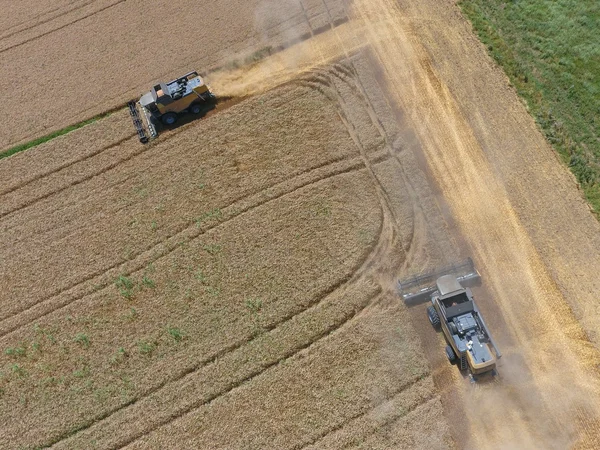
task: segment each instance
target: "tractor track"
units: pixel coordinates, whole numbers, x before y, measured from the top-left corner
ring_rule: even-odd
[[[136,407],[151,396],[178,383],[185,383],[186,379],[193,376],[200,370],[214,364],[237,351],[242,351],[244,346],[262,338],[262,335],[247,338],[219,350],[184,369],[128,402],[102,414],[79,427],[75,433],[70,432],[45,443],[43,447],[55,446],[109,419],[116,414],[130,408]],[[122,447],[157,428],[180,417],[193,410],[213,402],[283,361],[290,358],[331,334],[342,327],[373,303],[374,299],[380,296],[377,292],[374,297],[370,298],[351,312],[346,314],[342,318],[318,333],[315,338],[304,344],[296,347],[265,365],[261,366],[263,370],[254,370],[249,374],[229,385],[227,389],[218,392],[206,398],[195,401],[183,408],[161,420],[152,428],[110,448]],[[301,319],[301,316],[308,314],[317,308],[331,296],[336,294],[339,289],[350,290],[353,283],[357,281],[356,277],[350,275],[316,296],[314,300],[301,310],[293,313],[264,328],[265,334],[274,333],[285,324]],[[177,398],[177,393],[172,395]],[[143,409],[144,405],[138,406]]]
[[[225,355],[242,347],[254,339],[247,339],[222,350],[205,359],[199,364],[185,370],[177,376],[168,380],[150,391],[143,397],[139,397],[123,406],[103,415],[81,428],[74,434],[72,431],[66,436],[53,440],[44,445],[54,445],[67,438],[83,431],[97,423],[106,419],[121,410],[131,406],[163,388],[167,385],[182,379],[203,367],[214,362]],[[307,311],[316,307],[330,295],[335,292],[343,286],[348,285],[356,281],[356,274],[363,262],[337,283],[315,297],[316,301],[311,302],[306,308],[287,317],[268,327],[267,332],[277,329],[280,325],[296,318]],[[263,370],[253,373],[238,382],[225,392],[213,396],[202,404],[208,404],[247,381],[259,375],[265,370],[275,365],[280,361],[288,358],[311,345],[316,341],[312,341],[270,364]],[[348,173],[361,168],[362,164],[354,164],[354,166],[339,173],[325,177],[295,188],[290,193],[319,182],[327,180],[331,176]],[[357,310],[343,318],[341,323],[338,322],[333,326],[323,331],[319,336],[318,341],[335,330],[356,315]],[[377,245],[370,250],[370,255],[377,254]],[[360,310],[364,309],[371,302],[369,301],[361,306]],[[190,410],[203,405],[194,405]],[[215,226],[219,226],[226,222],[222,222]],[[182,415],[186,412],[182,412],[178,415]],[[169,421],[174,420],[173,416]]]
[[[31,17],[26,20],[10,26],[5,29],[5,31],[11,30],[25,24],[31,23],[31,21],[38,19],[43,16],[53,13],[61,9],[66,8],[73,5],[73,4],[77,4],[80,0],[73,0],[64,4],[45,11]],[[61,15],[62,13],[57,14]],[[91,1],[97,1],[93,0]]]
[[[5,31],[11,30],[20,26],[24,24],[28,24],[29,23],[33,20],[35,20],[45,15],[47,15],[74,4],[78,3],[78,0],[74,0],[64,5],[58,6],[40,13],[26,20],[10,26],[5,29]]]
[[[64,16],[72,12],[76,11],[96,2],[98,0],[89,0],[66,11],[62,11],[58,14],[46,19],[37,22],[32,25],[26,27],[0,36],[0,41],[8,38],[20,33],[30,30],[39,26],[47,23],[53,20]],[[39,17],[57,11],[65,6],[61,6],[47,12],[31,18],[31,22],[32,21]],[[8,28],[4,31],[8,31],[26,23],[30,23],[30,21],[26,21]]]
[[[84,16],[74,20],[73,21],[48,31],[35,36],[13,45],[6,47],[0,49],[0,54],[5,53],[9,51],[24,45],[28,44],[55,32],[59,31],[77,23],[87,19],[114,7],[127,1],[128,0],[117,0],[117,1]]]
[[[353,274],[349,279],[337,286],[329,293],[331,294],[341,288],[356,282],[360,279],[369,279],[376,270],[377,262],[386,261],[386,255],[394,245],[396,238],[395,228],[389,222],[390,211],[384,196],[380,196],[378,192],[382,214],[382,219],[378,242],[372,249],[368,257],[363,260],[359,267],[353,270]],[[199,408],[209,405],[220,398],[230,393],[243,384],[254,380],[279,363],[278,361],[255,373],[236,384],[230,389],[212,398],[208,401],[199,401],[182,411],[178,414],[169,418],[151,429],[143,432],[119,445],[118,448],[123,448],[144,436],[170,423]],[[374,300],[365,302],[362,306],[344,319],[340,323],[329,328],[320,334],[318,338],[297,349],[293,354],[281,359],[283,360],[291,358],[302,351],[307,349],[341,329],[353,320],[359,320],[361,315],[370,307],[374,306],[378,301]],[[377,190],[382,189],[378,179],[374,176],[373,169],[369,167],[369,172]],[[325,298],[321,297],[315,305],[311,305],[312,308],[322,303]],[[408,384],[415,384],[416,380]],[[306,309],[300,313],[305,313]]]
[[[53,312],[54,307],[40,314],[34,314],[32,319],[19,326],[3,328],[7,321],[21,313],[27,313],[37,309],[47,303],[53,303],[53,299],[87,282],[92,285],[81,294],[75,296],[74,302],[97,290],[97,286],[110,286],[112,280],[105,282],[98,282],[98,278],[102,279],[106,272],[113,271],[118,268],[128,265],[128,261],[121,261],[101,269],[72,285],[67,286],[56,291],[32,305],[26,306],[16,313],[0,317],[0,338],[17,329],[37,319]],[[134,260],[170,240],[179,242],[178,235],[195,229],[194,221],[190,221],[180,227],[172,234],[166,237],[163,241],[157,242],[132,255],[130,260]],[[343,159],[326,162],[322,165],[305,170],[296,174],[295,179],[315,171],[319,171],[328,166],[340,163],[348,163],[351,171],[357,168],[358,160],[351,162]],[[276,187],[272,186],[259,191],[234,200],[221,209],[234,208],[236,203],[246,201],[252,197],[259,197],[258,207],[264,203],[260,193]],[[145,146],[141,146],[134,153],[116,164],[112,164],[110,168],[105,168],[100,172],[85,176],[86,181],[102,174],[115,167],[120,163],[131,159],[148,150]],[[152,146],[159,145],[184,131],[189,124],[185,126],[172,130]],[[373,163],[380,162],[388,156],[384,153],[371,155]],[[148,263],[144,262],[127,271],[126,275],[141,269]],[[69,305],[72,301],[58,302],[57,310]],[[346,169],[340,171],[334,170],[333,175],[343,173]],[[68,185],[67,188],[73,187],[80,183]],[[170,245],[171,251],[176,248],[176,245]],[[290,181],[284,181],[278,185],[286,184]],[[302,183],[297,189],[304,187]],[[113,278],[121,274],[117,272]],[[313,183],[320,180],[314,180],[309,183]],[[293,191],[284,193],[290,195]],[[273,200],[280,198],[276,195]]]
[[[106,166],[102,170],[68,182],[58,189],[49,192],[23,203],[18,207],[0,214],[0,220],[10,216],[53,196],[57,195],[66,190],[77,186],[96,177],[100,176],[119,166],[119,165],[132,159],[144,152],[143,148],[133,152],[128,156]],[[0,195],[6,195],[24,187],[36,181],[49,177],[49,176],[88,160],[108,150],[110,150],[132,140],[135,136],[137,142],[137,134],[131,134],[131,135],[105,147],[104,147],[73,162],[62,166],[51,172],[38,176],[24,184],[1,194]]]
[[[62,309],[96,291],[111,286],[114,279],[120,275],[128,275],[142,269],[150,262],[169,254],[180,246],[182,242],[188,242],[225,223],[255,208],[266,204],[332,177],[359,170],[363,165],[362,160],[355,158],[348,161],[343,161],[346,165],[334,169],[329,173],[321,175],[322,170],[340,163],[330,163],[303,173],[294,178],[298,184],[289,189],[265,199],[264,192],[273,188],[267,188],[254,194],[232,203],[222,208],[223,214],[227,216],[227,210],[233,210],[231,216],[209,227],[199,229],[195,223],[187,224],[165,240],[152,245],[136,254],[128,261],[121,261],[98,271],[72,285],[60,289],[34,304],[1,319],[0,324],[0,337],[5,337],[16,330],[56,311]],[[236,208],[236,204],[248,200],[252,197],[259,197],[254,203],[243,208]],[[310,179],[304,182],[297,180],[312,173],[317,173],[317,179]],[[71,299],[68,293],[79,288],[84,292],[71,294]],[[67,295],[67,299],[61,301],[56,299],[63,294]],[[279,183],[286,186],[290,180]],[[27,315],[26,319],[20,319],[20,315]],[[165,247],[162,251],[156,249],[160,247]],[[134,262],[140,258],[142,262]],[[118,269],[128,267],[122,271]],[[83,287],[84,282],[87,287]]]
[[[354,415],[347,420],[319,435],[307,443],[289,447],[294,450],[306,450],[310,448],[318,448],[319,443],[331,435],[349,426],[354,422],[359,420],[372,413],[372,412],[386,404],[391,403],[398,397],[413,387],[429,375],[418,377],[403,385],[397,390],[389,398],[374,405],[367,410]],[[421,406],[439,398],[436,393],[433,393],[423,398],[419,402],[410,405],[410,407],[401,409],[398,414],[393,415],[385,420],[379,421],[378,426],[366,434],[359,436],[363,439],[377,433],[382,428],[407,416]],[[336,448],[341,450],[351,448],[356,442],[350,442]]]
[[[124,138],[101,147],[97,150],[94,151],[79,158],[58,166],[47,172],[38,174],[31,178],[22,181],[1,192],[0,193],[0,197],[9,194],[29,185],[30,184],[82,162],[116,146],[117,146],[134,137],[136,134],[132,132]],[[17,210],[13,210],[2,214],[0,217],[1,218]],[[55,192],[54,190],[50,195]]]
[[[386,143],[386,147],[391,157],[395,159],[400,169],[400,172],[404,186],[408,189],[410,196],[415,200],[412,202],[413,210],[413,227],[410,241],[407,245],[407,257],[403,267],[403,271],[410,265],[412,260],[409,253],[410,249],[414,249],[413,241],[417,230],[428,229],[432,236],[437,236],[433,243],[438,249],[438,253],[446,257],[445,263],[450,263],[455,257],[455,252],[453,248],[452,240],[449,235],[439,236],[441,228],[439,221],[433,224],[434,218],[430,218],[430,221],[425,220],[426,215],[422,206],[421,196],[418,192],[413,179],[407,172],[405,165],[394,148],[394,144],[393,139],[385,128],[371,101],[364,84],[355,65],[352,62],[352,71],[354,75],[352,78],[361,97],[366,102],[366,109],[373,123]],[[374,77],[371,81],[380,91],[385,93],[386,89],[378,78]],[[382,95],[384,101],[389,111],[394,111],[394,107],[391,103],[387,95]],[[351,17],[351,13],[344,2],[347,17]],[[418,219],[420,223],[419,227],[415,226]],[[406,126],[402,120],[398,120],[399,123]],[[450,241],[450,245],[443,244]],[[399,151],[407,151],[402,148]]]
[[[300,312],[285,320],[290,320],[321,304],[327,297],[343,287],[347,287],[361,278],[369,278],[371,272],[377,272],[377,266],[387,259],[385,255],[393,248],[397,246],[397,237],[392,218],[395,216],[384,188],[374,171],[372,165],[389,159],[389,152],[380,152],[386,156],[368,155],[365,150],[351,123],[346,119],[341,106],[338,111],[340,117],[359,152],[364,166],[368,169],[373,182],[381,205],[382,219],[378,242],[369,255],[359,266],[352,270],[353,275],[348,279],[343,280],[324,295],[319,295],[316,302]],[[348,320],[358,317],[371,302],[366,302],[360,309],[344,319],[338,324],[325,330],[317,339],[299,348],[292,354],[272,363],[262,370],[255,371],[241,381],[237,382],[229,389],[213,396],[207,400],[199,400],[191,403],[176,414],[171,414],[165,419],[160,421],[151,429],[141,432],[117,445],[124,446],[194,410],[211,403],[235,389],[244,383],[250,381],[277,364],[283,359],[287,359],[317,342],[345,325]],[[213,357],[207,362],[195,365],[167,383],[176,382],[195,372],[219,358],[238,349],[250,341],[246,340],[228,348]],[[81,431],[87,429],[117,413],[127,407],[131,406],[156,392],[164,387],[166,383],[131,403],[119,408],[87,425]],[[326,81],[318,83],[316,89],[330,89],[338,94],[331,100],[335,102],[343,101],[339,92]],[[301,82],[311,87],[311,80],[321,74],[313,74],[308,81]],[[270,331],[280,326],[284,322],[278,322]]]
[[[341,93],[333,83],[326,77],[324,82],[318,78],[320,74],[318,71],[312,82],[319,84],[326,89],[318,90],[328,98],[332,98],[332,102],[338,111],[338,115],[347,130],[349,135],[357,148],[365,164],[376,187],[378,196],[382,205],[382,209],[384,216],[384,226],[389,227],[392,237],[390,244],[393,247],[397,246],[397,233],[394,224],[397,219],[385,188],[370,164],[366,150],[355,128],[345,111],[346,104]],[[330,75],[337,76],[338,71],[348,76],[350,74],[339,64],[334,64],[329,71]],[[317,34],[312,28],[308,14],[302,0],[299,1],[304,14],[305,19],[311,31],[312,38]],[[325,1],[322,2],[331,20],[331,15]],[[347,59],[349,55],[344,46],[344,43],[340,41]],[[331,21],[327,27],[334,31],[334,25]],[[371,116],[369,116],[372,124],[379,130],[373,121]],[[339,77],[344,82],[346,82],[345,78]],[[312,81],[308,81],[309,86]],[[321,31],[327,31],[326,28]]]
[[[0,214],[0,221],[19,212],[53,196],[107,173],[116,168],[121,164],[132,160],[146,152],[153,150],[155,146],[161,145],[175,137],[189,127],[193,125],[193,121],[182,125],[174,129],[165,131],[160,139],[147,145],[138,144],[137,139],[137,134],[134,132],[124,138],[103,147],[76,160],[46,172],[13,187],[1,193],[0,196],[7,195],[30,184],[58,173],[65,169],[73,167],[77,164],[87,161],[92,158],[121,145],[135,137],[133,144],[135,147],[129,155],[113,163],[107,165],[100,170],[88,174],[65,183],[59,188],[25,202],[16,208]],[[238,102],[224,102],[218,112],[222,112]],[[11,246],[15,244],[19,238],[11,242]],[[6,227],[3,231],[7,232],[11,229]],[[301,175],[307,171],[297,174]],[[120,208],[113,212],[119,211]]]
[[[355,318],[354,314],[350,316],[337,325],[325,330],[314,340],[306,344],[295,349],[295,351],[284,357],[265,366],[263,370],[258,370],[235,383],[231,388],[202,401],[195,402],[173,416],[160,422],[156,426],[149,430],[132,437],[120,444],[117,448],[123,448],[131,444],[140,438],[184,416],[197,409],[209,406],[223,397],[235,391],[246,383],[249,383],[261,376],[266,374],[269,370],[282,362],[293,358],[302,351],[308,350],[319,342],[328,338],[335,333],[351,322]],[[363,311],[369,305],[366,304],[359,312]]]
[[[147,417],[145,423],[136,428],[137,432],[106,448],[113,449],[125,447],[146,435],[178,419],[195,410],[211,404],[264,374],[274,367],[292,358],[340,330],[377,301],[381,294],[377,294],[368,299],[351,312],[346,314],[319,332],[306,343],[295,346],[290,350],[269,362],[261,365],[236,381],[228,384],[227,388],[205,397],[195,400],[187,399],[187,404],[159,419],[157,417],[149,427]],[[260,338],[254,337],[225,348],[213,357],[193,366],[129,403],[118,408],[77,430],[77,433],[83,432],[109,419],[115,414],[122,412],[127,408],[136,407],[154,394],[160,395],[160,391],[168,388],[177,383],[184,383],[188,377],[192,377],[201,369],[216,364],[218,360],[223,359],[237,351],[243,351],[243,347]],[[320,306],[330,296],[335,294],[337,290],[344,288],[349,289],[356,279],[349,278],[336,285],[327,295],[317,297],[317,301],[306,308],[265,329],[265,333],[272,333],[276,331],[283,325],[299,318]],[[44,445],[55,447],[63,441],[68,441],[74,434],[70,433],[60,439]],[[178,396],[176,392],[170,395],[176,400]],[[125,416],[121,421],[130,423]],[[145,405],[140,405],[140,409],[145,409]],[[69,444],[65,443],[68,449]]]
[[[363,82],[355,65],[350,58],[350,54],[347,49],[344,41],[335,28],[332,15],[328,6],[326,0],[321,0],[329,17],[331,29],[335,34],[349,62],[350,66],[349,70],[344,72],[355,85],[354,87],[355,95],[364,102],[364,106],[372,122],[385,142],[389,155],[396,160],[402,178],[403,184],[409,191],[410,197],[416,200],[412,202],[413,210],[412,232],[410,234],[410,240],[407,244],[406,249],[407,257],[405,260],[403,270],[409,265],[412,260],[410,250],[415,248],[413,243],[417,230],[428,228],[435,235],[435,231],[429,222],[425,221],[425,216],[417,190],[407,173],[405,166],[394,149],[393,139],[385,128],[373,106]],[[449,259],[453,259],[454,252],[447,246],[444,248],[440,247],[445,240],[439,238],[434,240],[434,245],[438,245],[438,251],[440,255],[445,255]],[[348,8],[347,3],[343,2],[344,13],[346,18],[356,18]],[[386,92],[385,88],[381,84],[380,80],[375,77],[371,82],[377,86],[380,92]],[[389,111],[394,111],[394,107],[390,102],[388,96],[382,95]],[[346,78],[340,78],[349,85],[350,81]],[[421,226],[417,227],[415,225],[418,220]],[[445,260],[446,264],[452,261]],[[337,76],[337,72],[333,73]]]

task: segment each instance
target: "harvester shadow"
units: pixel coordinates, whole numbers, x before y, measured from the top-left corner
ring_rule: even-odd
[[[204,118],[209,115],[209,113],[217,108],[217,104],[221,101],[214,101],[206,102],[201,111],[197,114],[187,113],[179,115],[177,121],[173,124],[169,125],[161,123],[156,124],[160,132],[168,131],[172,131],[197,120]]]
[[[203,109],[197,114],[186,113],[179,116],[177,122],[171,125],[168,125],[160,123],[155,124],[158,128],[160,132],[171,131],[175,130],[183,126],[216,113],[227,109],[243,100],[246,97],[218,96],[215,100],[207,101],[205,104]]]

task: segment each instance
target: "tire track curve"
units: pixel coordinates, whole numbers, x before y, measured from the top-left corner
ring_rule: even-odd
[[[361,267],[355,269],[352,279],[344,281],[347,285],[361,278],[366,278],[373,268],[377,266],[376,261],[386,261],[385,254],[389,252],[389,249],[394,247],[397,240],[394,224],[390,219],[391,215],[391,208],[384,192],[382,195],[383,187],[375,175],[372,166],[371,168],[372,161],[371,157],[365,154],[365,150],[352,127],[346,120],[345,124],[349,133],[354,135],[353,141],[359,149],[364,165],[369,168],[370,177],[375,185],[379,200],[382,213],[382,221],[381,228],[379,233],[380,237],[378,244],[372,251],[370,256],[362,263]],[[155,429],[159,428],[193,410],[210,403],[234,389],[243,383],[255,378],[273,365],[271,365],[260,372],[252,373],[250,377],[243,380],[225,392],[215,396],[207,401],[194,403],[176,415],[170,415],[167,419],[160,422]],[[152,430],[143,432],[119,445],[126,445],[133,442]],[[342,321],[337,327],[326,330],[327,335],[344,325],[346,321]],[[375,161],[388,160],[390,155],[386,155],[386,157],[376,156]],[[326,297],[321,297],[317,304],[320,304]],[[334,289],[334,291],[342,287],[341,284]],[[299,351],[308,347],[302,347]],[[356,313],[351,317],[356,317]],[[362,309],[367,306],[368,302]]]
[[[103,268],[72,285],[60,289],[33,305],[21,309],[13,314],[4,317],[0,322],[0,338],[5,337],[16,330],[65,307],[79,300],[92,293],[112,285],[112,281],[120,275],[129,275],[134,272],[143,269],[148,263],[164,256],[178,248],[182,242],[187,242],[253,209],[264,205],[296,191],[334,176],[358,170],[363,166],[363,162],[356,158],[332,163],[314,169],[299,175],[291,180],[287,180],[273,187],[267,188],[228,205],[221,209],[224,219],[217,221],[213,225],[200,228],[193,222],[185,226],[163,241],[152,245],[133,256],[129,261],[121,261],[108,267]],[[283,191],[265,197],[264,192],[279,188]],[[244,201],[250,204],[240,207],[236,203],[244,203]],[[291,187],[285,188],[290,182],[295,183]],[[64,294],[66,299],[59,299]]]
[[[393,211],[389,197],[371,164],[370,159],[353,125],[347,117],[342,105],[346,106],[340,92],[326,77],[319,73],[314,73],[312,78],[308,80],[300,80],[301,83],[318,90],[329,98],[336,106],[339,116],[359,151],[362,160],[368,171],[378,196],[383,217],[379,241],[372,253],[359,270],[354,273],[357,278],[369,278],[379,270],[379,266],[391,258],[385,257],[397,246],[398,240]],[[122,447],[131,444],[146,434],[163,426],[204,405],[200,402],[197,406],[193,407],[161,424],[152,430],[141,433],[136,437],[127,441]],[[246,381],[250,381],[260,375],[261,371]],[[218,398],[230,392],[229,391],[205,404],[209,404]],[[347,322],[343,322],[338,328],[343,327]],[[389,295],[389,285],[387,289]],[[383,237],[386,237],[384,242]]]
[[[268,328],[269,332],[278,328],[281,324],[292,320],[321,304],[327,297],[343,287],[348,290],[348,286],[367,276],[365,270],[373,265],[373,261],[385,260],[384,255],[395,238],[392,227],[384,225],[383,204],[381,204],[382,218],[381,227],[378,233],[379,237],[378,241],[363,261],[351,271],[351,275],[345,278],[322,294],[316,296],[317,301],[309,304],[307,308],[290,316]],[[189,407],[175,415],[170,415],[167,419],[160,422],[156,428],[164,425],[182,416],[195,409],[212,402],[250,380],[255,378],[265,371],[276,365],[283,360],[287,359],[337,330],[371,304],[370,300],[363,304],[359,310],[355,310],[338,324],[334,324],[321,333],[318,338],[297,349],[293,353],[273,362],[260,371],[254,372],[247,377],[236,383],[227,390],[204,401],[195,402]],[[195,365],[174,379],[163,384],[142,397],[110,412],[78,429],[77,433],[85,430],[97,423],[106,420],[123,409],[134,405],[145,398],[157,392],[168,384],[176,382],[192,374],[207,365],[213,363],[219,358],[240,348],[254,339],[250,339],[226,348],[208,360]],[[146,431],[119,445],[124,447],[150,431]],[[59,443],[64,439],[60,439],[49,445],[54,445]]]

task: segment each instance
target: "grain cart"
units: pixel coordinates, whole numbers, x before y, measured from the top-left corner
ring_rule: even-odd
[[[448,344],[445,350],[448,360],[452,363],[456,363],[461,370],[469,370],[472,376],[488,372],[495,374],[496,363],[501,355],[474,301],[470,287],[480,285],[481,279],[470,258],[462,264],[447,267],[435,273],[413,278],[398,283],[399,292],[407,305],[414,305],[428,300],[432,303],[427,309],[427,314],[430,322],[436,330],[441,329]]]
[[[180,77],[167,83],[159,83],[137,101],[133,100],[128,103],[129,110],[140,141],[145,144],[149,139],[146,133],[146,127],[151,138],[155,138],[157,134],[156,125],[160,123],[167,125],[173,125],[178,119],[179,114],[186,112],[198,114],[204,111],[207,103],[213,101],[215,97],[197,72],[190,72]],[[145,120],[145,128],[141,117],[140,110]]]

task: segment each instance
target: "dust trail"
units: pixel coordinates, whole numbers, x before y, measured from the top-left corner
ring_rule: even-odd
[[[361,21],[353,20],[303,41],[265,58],[250,66],[218,71],[207,76],[207,82],[218,95],[224,97],[241,97],[259,94],[296,78],[300,75],[344,57],[346,53],[351,53],[365,46],[367,42],[364,38],[365,27]],[[344,46],[340,45],[340,36],[343,40]]]

